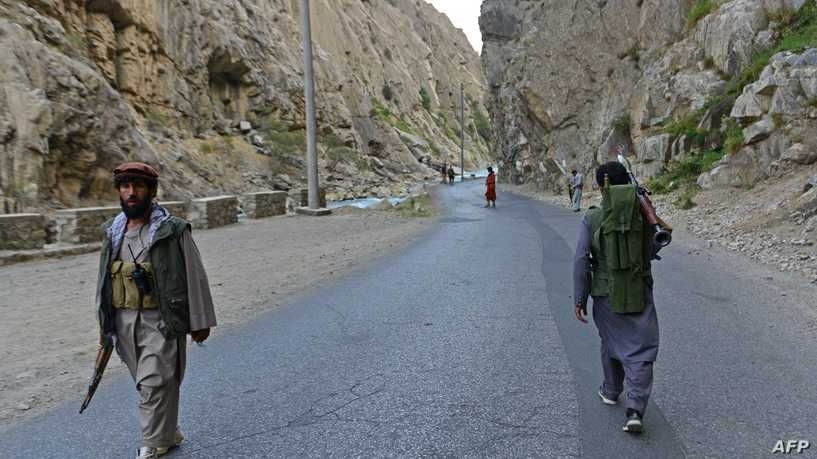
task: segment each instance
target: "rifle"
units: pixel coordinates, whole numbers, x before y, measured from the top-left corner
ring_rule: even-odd
[[[95,392],[99,385],[106,367],[110,358],[115,345],[115,335],[112,333],[106,333],[102,335],[102,340],[96,359],[94,373],[89,384],[88,391],[79,411],[80,414],[87,408]]]
[[[631,183],[636,187],[636,194],[638,201],[640,213],[653,231],[653,235],[654,249],[653,258],[659,260],[658,252],[664,247],[670,244],[672,239],[671,231],[673,229],[661,219],[656,213],[654,206],[648,196],[651,192],[639,184],[632,171],[630,163],[621,153],[620,146],[617,158],[618,162],[624,166],[629,176]]]

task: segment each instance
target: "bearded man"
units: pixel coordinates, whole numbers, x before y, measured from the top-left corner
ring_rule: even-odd
[[[200,343],[207,339],[216,322],[208,280],[197,248],[191,236],[191,225],[186,221],[171,215],[166,209],[154,202],[158,186],[158,172],[145,163],[129,162],[114,169],[114,184],[119,193],[122,212],[104,225],[105,235],[101,251],[97,289],[97,301],[101,343],[105,335],[116,337],[116,351],[128,368],[136,385],[142,444],[137,453],[137,459],[153,459],[181,443],[184,438],[178,426],[180,388],[186,364],[186,334],[190,334],[193,341]]]

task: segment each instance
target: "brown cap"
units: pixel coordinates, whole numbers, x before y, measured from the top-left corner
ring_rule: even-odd
[[[147,164],[140,162],[128,162],[120,165],[113,170],[114,179],[125,176],[141,177],[156,182],[158,179],[158,173],[154,168]]]

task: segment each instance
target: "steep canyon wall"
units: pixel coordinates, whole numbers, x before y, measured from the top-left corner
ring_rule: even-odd
[[[611,158],[610,153],[618,145],[636,162],[636,172],[645,178],[660,174],[671,162],[718,149],[726,154],[698,182],[705,188],[726,186],[751,187],[758,181],[814,167],[817,156],[815,72],[815,50],[809,48],[814,6],[811,0],[742,0],[720,1],[672,0],[549,0],[538,2],[520,0],[484,0],[480,22],[484,40],[482,59],[489,88],[489,102],[495,138],[494,152],[504,177],[515,183],[535,183],[539,189],[563,190],[572,167],[587,172]],[[789,46],[793,51],[776,53],[793,36],[806,37],[802,46]]]
[[[302,62],[298,0],[0,0],[0,197],[0,213],[109,202],[115,199],[110,182],[111,167],[124,160],[143,160],[159,167],[165,199],[274,188],[283,189],[302,185],[305,143]],[[459,159],[459,89],[462,82],[466,96],[466,168],[479,168],[489,161],[487,111],[483,105],[484,81],[478,57],[459,30],[424,0],[321,0],[312,2],[321,177],[331,199],[404,193],[408,185],[432,173],[427,162]]]

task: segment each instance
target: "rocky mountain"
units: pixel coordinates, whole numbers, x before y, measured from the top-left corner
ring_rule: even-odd
[[[651,187],[661,212],[673,223],[706,240],[709,247],[716,243],[817,283],[817,97],[817,5],[814,0],[580,0],[564,1],[484,0],[480,22],[484,43],[482,61],[489,87],[488,103],[493,123],[494,151],[504,180],[542,191],[557,191],[563,197],[570,169],[591,172],[597,165],[614,158],[619,146],[634,164],[635,172]]]
[[[636,160],[637,173],[646,178],[667,172],[674,164],[696,162],[705,173],[699,180],[701,187],[751,187],[759,180],[805,171],[814,171],[817,154],[817,85],[817,49],[817,13],[813,0],[680,0],[564,1],[484,0],[480,22],[484,40],[482,59],[490,91],[489,103],[497,141],[494,150],[504,177],[516,183],[536,183],[540,189],[563,190],[567,173],[572,167],[587,171],[608,159],[612,146],[619,145]]]
[[[298,0],[0,0],[0,149],[0,213],[115,201],[110,182],[110,170],[123,160],[142,160],[159,166],[164,199],[296,187],[303,182],[305,130]],[[464,84],[466,103],[466,169],[481,167],[489,160],[487,111],[482,103],[485,85],[478,57],[461,32],[424,0],[331,0],[311,3],[316,77],[320,173],[330,199],[404,193],[409,184],[433,173],[427,162],[459,159],[459,87]]]

